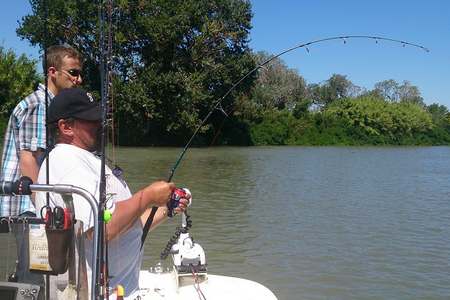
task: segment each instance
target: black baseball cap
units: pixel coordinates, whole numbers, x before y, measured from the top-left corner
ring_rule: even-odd
[[[100,104],[96,101],[94,99],[91,94],[80,88],[70,88],[61,90],[52,100],[48,109],[48,123],[54,123],[61,119],[73,118],[78,119],[92,121],[102,120],[102,116]]]

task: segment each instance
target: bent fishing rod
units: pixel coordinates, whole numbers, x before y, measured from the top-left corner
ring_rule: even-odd
[[[345,35],[341,36],[336,36],[319,39],[300,44],[279,52],[256,66],[238,80],[228,89],[226,93],[215,101],[211,109],[202,120],[184,147],[175,163],[171,169],[167,181],[171,181],[182,159],[200,130],[206,123],[215,110],[219,110],[226,115],[225,111],[221,108],[221,104],[228,95],[247,78],[254,73],[277,58],[296,49],[305,48],[308,53],[310,52],[309,46],[329,41],[340,40],[346,44],[346,41],[350,39],[365,39],[374,40],[377,45],[379,41],[385,41],[400,44],[404,47],[408,46],[420,49],[428,53],[430,50],[424,46],[414,43],[396,39],[381,36],[363,35]],[[152,223],[158,207],[153,207],[144,227],[141,242],[141,249],[145,241],[147,235]]]

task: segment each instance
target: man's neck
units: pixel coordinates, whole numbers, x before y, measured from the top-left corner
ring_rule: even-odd
[[[64,144],[73,146],[81,149],[92,153],[94,151],[92,151],[86,147],[85,148],[84,144],[79,142],[78,140],[71,137],[67,137],[62,135],[58,139],[57,144]]]
[[[52,94],[55,96],[57,95],[59,91],[50,79],[47,80],[48,89],[51,93]]]

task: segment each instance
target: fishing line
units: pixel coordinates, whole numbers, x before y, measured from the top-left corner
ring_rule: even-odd
[[[197,293],[200,300],[206,300],[206,298],[204,294],[201,289],[199,280],[198,276],[198,272],[196,271],[194,266],[192,265],[194,264],[189,264],[189,265],[191,272],[191,273],[194,277],[194,287]]]
[[[305,48],[308,53],[310,52],[310,46],[312,45],[335,40],[341,40],[346,44],[349,39],[373,39],[377,45],[379,41],[386,41],[400,44],[404,47],[409,46],[417,48],[429,53],[429,49],[421,45],[414,43],[396,39],[381,36],[361,35],[344,35],[342,36],[336,36],[319,39],[297,45],[282,51],[259,64],[234,83],[226,93],[215,101],[211,109],[202,120],[184,147],[175,163],[171,169],[167,181],[171,181],[179,165],[185,154],[200,130],[206,123],[214,111],[219,110],[224,113],[224,109],[219,109],[223,100],[239,85],[247,78],[261,68],[275,59],[287,53],[300,48]],[[158,207],[153,207],[151,212],[144,226],[141,241],[141,249],[145,241],[147,235],[152,223]]]

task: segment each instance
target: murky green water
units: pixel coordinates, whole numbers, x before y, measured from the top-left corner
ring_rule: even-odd
[[[205,248],[210,273],[242,277],[257,281],[269,287],[281,299],[450,299],[450,147],[406,148],[254,147],[250,148],[215,148],[190,150],[175,175],[174,183],[191,188],[194,198],[190,212],[193,221],[192,236]],[[134,190],[156,179],[166,177],[181,150],[172,148],[119,148],[116,154],[119,165],[126,170],[126,178]],[[144,268],[155,265],[161,251],[180,220],[175,218],[151,233],[147,239]],[[0,250],[2,257],[6,257],[8,249],[6,241]]]

